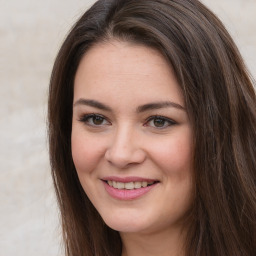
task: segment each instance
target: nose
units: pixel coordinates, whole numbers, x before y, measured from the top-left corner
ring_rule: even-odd
[[[120,169],[123,169],[135,164],[139,164],[145,161],[146,157],[146,153],[142,146],[143,142],[141,137],[135,132],[128,128],[123,128],[118,130],[117,130],[112,139],[105,153],[105,157],[108,162],[114,166]]]

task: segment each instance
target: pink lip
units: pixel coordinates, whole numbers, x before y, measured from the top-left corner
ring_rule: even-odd
[[[107,181],[114,181],[126,183],[131,182],[136,182],[136,181],[140,182],[144,181],[149,182],[153,182],[158,180],[151,179],[140,177],[132,176],[128,177],[124,177],[110,176],[106,176],[108,177],[103,177],[102,180]]]
[[[107,182],[103,181],[104,186],[108,194],[112,197],[116,199],[123,200],[131,200],[136,199],[144,195],[154,188],[158,183],[155,183],[151,185],[144,188],[133,189],[129,190],[125,189],[117,189],[113,187],[109,186]],[[121,182],[124,182],[119,179],[120,180],[112,179],[107,179],[109,180],[113,180]],[[131,180],[130,178],[134,178],[133,177],[129,177],[129,180],[130,181],[125,181],[126,182],[131,182]],[[139,181],[137,178],[136,181]],[[144,178],[143,181],[146,181]],[[152,181],[154,180],[149,180]],[[110,178],[109,176],[108,178]],[[147,181],[149,181],[148,179]]]

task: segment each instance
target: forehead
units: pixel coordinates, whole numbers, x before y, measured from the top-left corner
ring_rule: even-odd
[[[132,44],[127,42],[111,41],[110,42],[98,44],[92,47],[83,57],[80,63],[75,77],[74,98],[82,97],[103,98],[115,99],[116,96],[120,99],[128,98],[130,96],[133,101],[139,100],[152,101],[169,100],[176,99],[177,103],[182,104],[182,94],[175,75],[172,68],[161,54],[157,50],[145,46]]]

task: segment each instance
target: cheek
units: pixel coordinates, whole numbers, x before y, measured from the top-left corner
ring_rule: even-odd
[[[182,136],[174,136],[170,139],[166,138],[167,139],[160,141],[162,142],[154,147],[154,153],[152,149],[151,155],[154,156],[155,161],[161,168],[164,172],[170,175],[177,175],[181,177],[185,175],[186,176],[189,172],[190,174],[192,169],[193,153],[193,148],[192,137],[190,133],[186,133]]]
[[[71,139],[72,155],[75,166],[78,173],[88,173],[93,172],[93,171],[99,163],[101,159],[104,154],[104,145],[101,140],[93,138],[90,137],[80,133],[74,131],[72,134]]]

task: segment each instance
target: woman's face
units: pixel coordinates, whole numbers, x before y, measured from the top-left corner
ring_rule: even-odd
[[[121,232],[140,232],[144,233],[171,230],[180,226],[185,215],[189,211],[193,198],[193,172],[192,168],[193,150],[193,134],[184,103],[183,97],[173,71],[158,51],[142,46],[116,41],[96,45],[90,49],[82,59],[75,77],[72,134],[72,154],[75,166],[83,189],[108,226]]]

